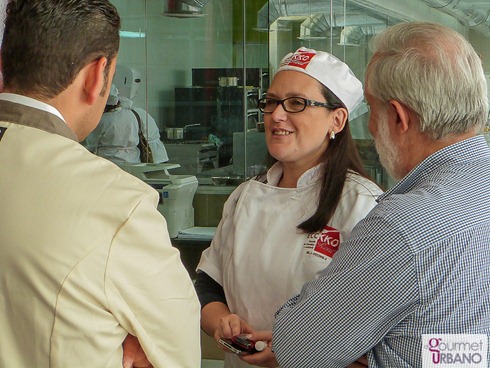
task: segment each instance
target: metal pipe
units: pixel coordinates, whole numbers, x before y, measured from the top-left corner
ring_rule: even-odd
[[[454,0],[422,0],[429,6],[439,10],[456,18],[459,22],[468,27],[476,27],[480,26],[479,30],[488,35],[490,35],[490,3],[487,1]]]
[[[343,21],[337,22],[335,14],[342,14],[345,10],[343,7],[342,0],[330,0],[330,7],[327,5],[329,0],[269,0],[259,11],[257,19],[257,28],[265,30],[279,17],[284,17],[301,15],[310,16],[314,14],[325,14],[327,19],[332,18],[331,27],[339,26],[344,27],[352,25],[353,26],[377,25],[382,21],[364,14],[352,15],[348,14]],[[443,13],[448,14],[464,26],[473,28],[476,31],[486,36],[490,36],[490,0],[423,0],[424,4]],[[349,3],[364,8],[368,5],[371,10],[379,9],[379,3],[375,0],[350,0]],[[328,15],[328,8],[332,9]]]

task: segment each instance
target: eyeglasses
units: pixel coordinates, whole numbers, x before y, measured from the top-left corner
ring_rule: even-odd
[[[334,109],[337,107],[330,103],[319,102],[300,97],[287,97],[289,98],[279,100],[272,98],[262,98],[258,100],[258,107],[261,112],[266,113],[272,113],[280,103],[286,112],[293,113],[298,113],[304,111],[307,106],[312,106],[325,107],[330,109]]]

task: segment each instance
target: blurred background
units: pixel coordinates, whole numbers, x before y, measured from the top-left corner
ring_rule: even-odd
[[[282,56],[302,46],[330,52],[348,64],[360,80],[364,80],[366,66],[371,54],[368,41],[376,34],[394,23],[415,20],[437,22],[455,29],[467,38],[481,56],[486,74],[490,75],[490,0],[209,0],[113,0],[122,17],[121,45],[118,63],[139,70],[139,88],[133,104],[145,110],[155,121],[169,157],[168,164],[176,164],[166,173],[185,180],[178,185],[189,185],[190,191],[185,195],[192,220],[177,228],[177,233],[172,235],[174,245],[180,248],[183,260],[192,276],[202,249],[208,246],[214,229],[220,218],[224,201],[235,187],[264,164],[266,149],[261,115],[257,107],[257,99],[264,94]],[[382,169],[367,129],[367,109],[363,105],[351,121],[351,129],[369,173],[384,188],[390,188],[395,182]],[[203,350],[203,358],[220,358],[220,353],[213,350],[214,343],[203,339],[203,344],[211,345]],[[198,180],[190,186],[186,181],[189,176]],[[205,360],[203,366],[215,364],[221,364]],[[165,193],[162,189],[162,204],[165,208]],[[165,216],[170,218],[174,212],[166,210]],[[194,229],[186,234],[181,227]],[[151,183],[148,175],[142,178]]]

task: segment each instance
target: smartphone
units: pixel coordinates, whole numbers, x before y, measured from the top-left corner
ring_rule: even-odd
[[[255,343],[247,338],[243,335],[237,335],[230,339],[226,338],[220,338],[219,343],[225,347],[230,351],[236,354],[241,355],[251,354],[257,352],[255,348]]]
[[[251,353],[256,352],[255,347],[255,342],[249,339],[244,335],[237,335],[232,338],[233,345],[237,346],[242,350]]]

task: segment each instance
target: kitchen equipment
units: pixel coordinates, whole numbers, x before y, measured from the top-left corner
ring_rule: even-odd
[[[174,162],[179,164],[180,168],[174,171],[179,174],[196,174],[219,166],[218,148],[215,144],[201,141],[178,141],[165,142],[165,147],[170,158]]]
[[[236,87],[238,84],[238,77],[232,77],[234,76],[228,77],[223,76],[218,78],[218,85],[221,87],[232,87],[232,86]]]
[[[215,186],[237,186],[246,180],[241,176],[226,176],[220,177],[222,176],[218,177],[211,177],[212,181]]]
[[[157,190],[161,196],[157,207],[158,211],[162,213],[165,218],[170,238],[176,238],[181,230],[194,227],[194,216],[193,199],[198,186],[198,182],[196,176],[190,175],[171,175],[168,170],[181,167],[177,164],[127,164],[120,167],[145,182]]]
[[[184,128],[173,128],[175,129],[174,132],[174,138],[178,140],[179,140],[183,139],[184,132]]]
[[[171,128],[167,127],[165,131],[166,131],[166,136],[168,140],[180,140],[184,138],[184,128]]]
[[[227,86],[237,86],[238,84],[238,78],[236,77],[227,77]]]
[[[171,140],[175,139],[175,135],[174,128],[168,128],[168,126],[165,130],[167,139]]]
[[[220,87],[224,87],[227,86],[227,77],[219,77],[218,79],[218,83]]]
[[[194,140],[207,141],[208,139],[209,134],[211,134],[212,128],[208,126],[204,126],[200,124],[192,124],[188,125],[185,125],[183,134],[184,136],[184,140]]]
[[[247,168],[247,177],[250,178],[254,177],[260,174],[265,172],[267,168],[265,165],[252,165]]]

